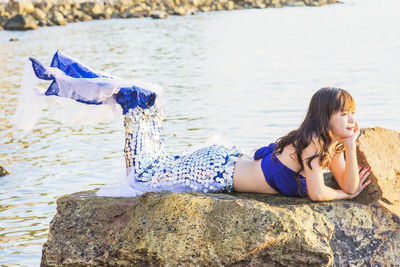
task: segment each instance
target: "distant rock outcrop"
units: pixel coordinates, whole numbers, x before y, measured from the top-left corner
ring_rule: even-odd
[[[10,0],[5,5],[0,2],[0,30],[3,28],[7,30],[23,30],[36,29],[38,25],[43,26],[65,25],[69,22],[84,21],[96,19],[125,18],[131,18],[150,17],[158,19],[162,19],[172,15],[180,15],[193,14],[197,12],[204,12],[222,10],[229,10],[249,8],[262,8],[292,6],[318,6],[337,2],[340,0],[149,0],[145,1],[139,0],[113,0],[109,1],[89,0],[50,0],[42,1],[22,0],[18,1],[14,0]]]
[[[0,166],[0,177],[3,176],[8,175],[6,174],[10,174],[9,173],[4,167]]]
[[[295,198],[258,194],[207,194],[188,192],[180,194],[167,192],[149,192],[137,198],[111,198],[95,196],[94,191],[83,192],[60,198],[57,202],[57,213],[51,223],[48,239],[43,247],[42,266],[66,265],[71,266],[137,266],[141,265],[160,266],[296,266],[398,266],[400,262],[400,216],[399,212],[400,158],[400,133],[380,128],[363,129],[358,142],[358,153],[360,162],[371,166],[374,181],[357,199],[345,201],[313,202],[304,198]]]

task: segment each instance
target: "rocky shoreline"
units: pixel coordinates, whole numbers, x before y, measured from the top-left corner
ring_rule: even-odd
[[[70,22],[117,18],[135,18],[150,17],[158,19],[166,18],[171,15],[180,15],[193,14],[199,12],[203,12],[225,10],[233,10],[255,8],[277,8],[287,6],[317,6],[339,2],[339,0],[148,0],[144,1],[140,0],[91,1],[62,0],[52,1],[16,1],[12,0],[5,3],[0,3],[0,30],[30,30],[45,26],[65,25]]]

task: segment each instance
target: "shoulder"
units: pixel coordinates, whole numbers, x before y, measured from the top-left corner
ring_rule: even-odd
[[[309,144],[304,148],[301,154],[302,154],[302,156],[303,160],[310,157],[315,155],[319,153],[321,150],[321,145],[317,138],[315,137],[313,137],[313,138]]]

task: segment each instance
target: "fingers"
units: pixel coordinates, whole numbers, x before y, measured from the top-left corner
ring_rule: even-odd
[[[366,182],[365,182],[371,173],[371,171],[369,167],[370,166],[368,166],[361,170],[361,166],[360,164],[359,168],[360,184],[364,185],[364,183],[367,183],[367,186],[371,181],[372,183],[372,179],[371,179]]]
[[[358,132],[359,130],[358,124],[359,123],[355,122],[354,132]]]
[[[372,181],[372,179],[367,180],[365,183],[362,184],[362,190],[364,190],[366,186],[367,187]]]

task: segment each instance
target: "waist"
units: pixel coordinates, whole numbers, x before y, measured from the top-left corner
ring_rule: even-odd
[[[267,182],[264,176],[263,172],[261,168],[261,160],[254,160],[250,157],[244,156],[235,164],[233,180],[234,186],[235,191],[240,192],[264,193],[269,194],[278,194],[278,192],[271,187]]]

